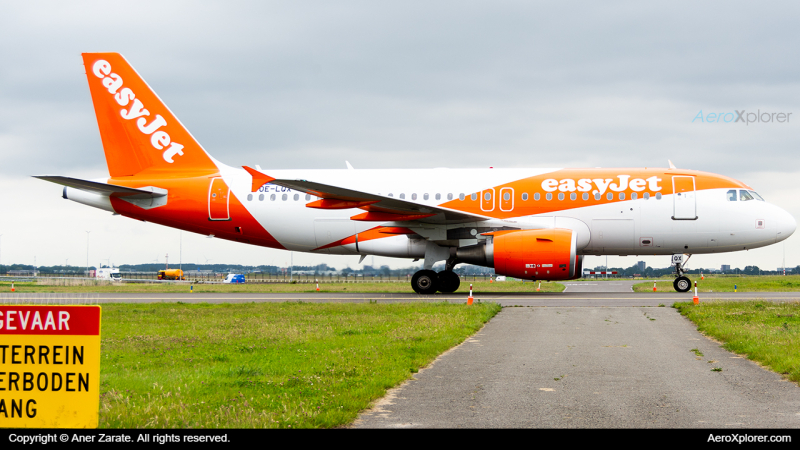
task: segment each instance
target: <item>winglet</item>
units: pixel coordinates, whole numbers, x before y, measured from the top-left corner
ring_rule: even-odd
[[[256,192],[259,188],[268,183],[275,180],[277,178],[270,177],[256,170],[246,166],[242,166],[246,171],[251,174],[252,178],[252,192]]]

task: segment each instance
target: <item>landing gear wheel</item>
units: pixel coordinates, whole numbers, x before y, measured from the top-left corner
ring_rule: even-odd
[[[424,295],[430,295],[435,294],[438,289],[439,281],[438,274],[431,270],[420,270],[413,275],[411,282],[413,290],[419,294]]]
[[[691,282],[688,277],[681,276],[677,277],[673,283],[674,289],[678,292],[688,292],[691,288]]]
[[[452,271],[444,270],[446,271],[439,272],[438,275],[439,290],[443,293],[453,293],[459,288],[460,284],[460,279],[458,275]]]

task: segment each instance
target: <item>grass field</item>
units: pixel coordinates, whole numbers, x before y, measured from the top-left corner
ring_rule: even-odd
[[[693,285],[696,280],[698,292],[734,292],[734,285],[737,292],[795,292],[800,291],[800,275],[772,276],[705,276],[704,281],[698,276],[690,276]],[[657,291],[662,292],[674,292],[673,283],[674,277],[657,279]],[[633,285],[634,292],[652,292],[653,285],[652,281],[641,283]]]
[[[100,422],[102,428],[141,428],[260,427],[277,428],[338,427],[348,424],[373,401],[479,329],[501,309],[497,304],[452,305],[443,303],[365,304],[252,303],[248,304],[179,304],[103,305]]]
[[[162,283],[122,283],[80,286],[59,286],[38,284],[34,282],[14,283],[15,291],[21,293],[164,293],[190,292],[190,284]],[[250,284],[192,284],[193,292],[206,293],[308,293],[316,292],[316,286],[312,284],[296,283],[283,283],[267,284],[254,283]],[[363,293],[414,293],[409,282],[359,282],[357,283],[320,283],[320,293],[348,292]],[[477,281],[472,283],[475,293],[509,292],[535,292],[538,283],[514,281],[496,282]],[[560,292],[564,290],[564,284],[552,282],[541,282],[541,292]],[[0,281],[0,292],[10,292],[12,282]],[[457,293],[468,294],[470,282],[462,282]]]
[[[691,303],[678,303],[674,306],[685,316],[694,322],[702,333],[724,343],[723,348],[732,352],[746,356],[775,372],[779,373],[795,383],[800,383],[800,303],[795,302],[785,303],[777,303],[761,301],[747,302],[702,302],[696,306]]]

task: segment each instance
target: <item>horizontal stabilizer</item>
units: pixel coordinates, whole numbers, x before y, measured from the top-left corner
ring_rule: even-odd
[[[117,197],[136,198],[141,199],[162,197],[167,195],[167,190],[154,187],[132,188],[114,185],[93,181],[79,179],[61,176],[33,176],[36,178],[88,192],[109,196]]]

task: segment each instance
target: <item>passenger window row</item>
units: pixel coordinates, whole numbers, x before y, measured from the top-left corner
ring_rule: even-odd
[[[741,201],[744,201],[756,199],[762,201],[764,200],[754,192],[750,191],[741,190]],[[730,190],[727,195],[729,201],[736,201],[737,197],[736,190]],[[503,200],[507,201],[511,200],[511,194],[507,192],[503,192]],[[280,194],[281,201],[287,201],[289,198],[289,193]],[[582,193],[581,199],[585,201],[589,200],[590,193]],[[614,200],[614,193],[610,192],[606,194],[606,200]],[[269,195],[269,201],[275,201],[279,195],[274,193]],[[540,193],[534,193],[533,198],[534,201],[538,201],[542,198]],[[618,200],[626,200],[626,194],[622,192],[618,194]],[[558,193],[557,198],[561,201],[566,199],[565,193]],[[478,193],[472,193],[469,198],[474,201],[478,200]],[[521,197],[523,201],[529,200],[529,193],[522,193]],[[638,193],[633,192],[630,197],[631,201],[639,198]],[[547,193],[544,198],[549,201],[553,199],[553,193]],[[573,201],[577,200],[577,193],[574,192],[568,197]],[[457,198],[461,201],[465,201],[466,197],[464,193],[460,193]],[[294,201],[300,200],[300,194],[296,193],[291,196]],[[598,193],[594,193],[594,200],[600,201],[602,196]],[[427,193],[423,193],[422,200],[429,200],[431,196]],[[258,201],[265,201],[265,194],[258,194]],[[411,200],[418,200],[418,193],[411,193]],[[650,193],[645,192],[641,197],[646,200],[650,198]],[[434,195],[434,200],[441,200],[442,194],[438,193]],[[485,192],[485,200],[491,200],[491,193]],[[406,199],[406,193],[399,193],[399,199]],[[247,201],[253,201],[254,197],[253,194],[248,194]],[[454,194],[448,193],[446,197],[449,200],[453,200]],[[304,200],[311,201],[312,197],[310,194],[306,194]],[[660,200],[662,197],[662,193],[656,193],[655,198]],[[388,197],[394,198],[394,194],[389,192]]]

